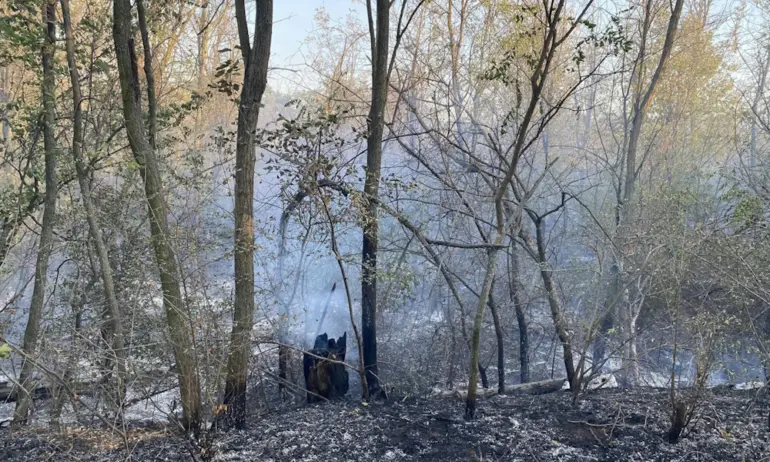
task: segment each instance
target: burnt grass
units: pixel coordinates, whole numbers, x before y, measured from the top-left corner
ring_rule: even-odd
[[[677,445],[666,441],[670,410],[667,391],[652,389],[610,389],[588,392],[575,406],[568,391],[538,396],[496,396],[480,400],[475,421],[463,421],[463,403],[457,399],[432,397],[392,397],[389,401],[366,406],[351,400],[280,410],[254,418],[248,429],[214,435],[207,450],[157,424],[132,427],[127,436],[129,451],[124,440],[103,429],[71,429],[59,434],[43,428],[30,428],[11,434],[5,428],[0,436],[0,461],[109,461],[116,460],[161,461],[211,460],[220,461],[533,461],[753,461],[770,460],[770,434],[768,430],[769,399],[766,393],[728,389],[708,390],[691,425]]]

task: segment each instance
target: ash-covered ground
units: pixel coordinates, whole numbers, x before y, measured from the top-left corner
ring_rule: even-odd
[[[41,428],[31,428],[12,434],[3,429],[0,439],[0,461],[115,461],[119,460],[160,461],[214,460],[219,461],[627,461],[755,461],[770,460],[770,433],[768,429],[769,398],[766,393],[755,390],[716,389],[708,390],[691,425],[680,443],[673,445],[666,441],[670,409],[668,391],[660,389],[609,389],[589,392],[574,406],[571,393],[561,392],[538,396],[496,396],[480,401],[476,421],[463,421],[463,403],[453,398],[401,398],[366,406],[351,400],[278,411],[254,418],[248,430],[217,434],[207,452],[159,424],[132,428],[127,435],[128,451],[121,437],[99,429],[69,429],[62,435]]]

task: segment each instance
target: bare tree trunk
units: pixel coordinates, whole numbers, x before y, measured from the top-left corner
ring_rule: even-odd
[[[486,367],[482,366],[480,361],[479,361],[477,369],[478,369],[479,377],[481,379],[482,387],[483,389],[487,389],[489,388],[489,384],[488,377],[486,371]]]
[[[664,70],[671,52],[683,6],[684,0],[676,0],[670,15],[662,50],[655,70],[648,84],[644,88],[644,62],[646,58],[647,39],[652,23],[652,0],[647,0],[645,4],[640,49],[634,73],[636,80],[633,108],[633,114],[626,147],[625,186],[621,185],[618,198],[618,209],[616,213],[616,240],[621,241],[624,234],[622,227],[627,227],[631,217],[634,194],[640,166],[637,160],[638,145],[647,109]],[[606,352],[605,337],[612,328],[615,321],[623,316],[615,316],[613,312],[618,312],[628,307],[622,306],[609,306],[602,323],[602,332],[593,353],[595,363],[602,363]],[[615,261],[613,265],[612,280],[608,289],[607,301],[616,303],[620,300],[618,291],[623,290],[621,282],[623,280],[622,261]],[[619,255],[618,260],[624,258]]]
[[[1,268],[10,249],[11,244],[17,228],[15,221],[10,216],[8,219],[4,218],[0,221],[3,224],[0,227],[0,266]]]
[[[537,253],[539,260],[540,271],[547,297],[555,330],[562,346],[565,367],[568,381],[572,390],[580,385],[576,382],[576,378],[571,340],[563,310],[554,285],[552,276],[552,272],[547,261],[545,237],[543,228],[544,224],[542,218],[536,219],[536,233]]]
[[[493,318],[493,322],[495,330],[497,349],[498,386],[498,394],[505,394],[505,365],[504,332],[497,305],[494,300],[494,279],[493,282],[488,301],[489,308]]]
[[[475,417],[479,358],[480,348],[480,335],[484,314],[494,278],[497,264],[497,255],[500,249],[497,247],[493,247],[488,252],[488,259],[486,271],[474,321],[471,344],[468,392],[466,400],[465,415],[465,420],[471,420]],[[497,241],[498,245],[501,240],[501,235],[498,234]]]
[[[22,347],[25,354],[18,380],[19,386],[12,426],[27,425],[30,403],[29,389],[34,387],[30,380],[37,346],[46,291],[48,262],[53,246],[53,230],[56,218],[57,184],[56,172],[57,150],[55,138],[55,90],[54,57],[56,34],[56,0],[46,0],[42,7],[42,21],[46,30],[41,53],[43,70],[42,95],[44,110],[43,125],[46,187],[43,218],[39,243],[33,292],[30,304],[28,321],[25,330]]]
[[[628,348],[629,352],[628,357],[628,367],[629,371],[628,382],[629,386],[633,387],[638,385],[640,376],[640,369],[637,346],[637,324],[636,320],[638,317],[637,313],[631,315],[633,319],[629,320],[629,333]]]
[[[186,430],[199,431],[202,415],[200,385],[197,373],[195,346],[191,338],[192,324],[184,312],[180,286],[178,266],[169,240],[168,207],[165,201],[159,167],[155,151],[146,134],[141,106],[141,93],[134,39],[131,23],[131,9],[130,0],[114,0],[113,35],[118,66],[125,124],[130,146],[144,182],[150,222],[151,240],[159,270],[169,334],[175,356],[183,410],[182,425]],[[151,107],[157,103],[151,99],[148,103]]]
[[[284,285],[284,267],[287,254],[286,247],[286,233],[289,220],[291,215],[309,193],[301,186],[299,190],[285,208],[279,220],[279,244],[277,277],[279,282],[279,292],[278,296],[280,309],[279,316],[278,337],[279,343],[278,350],[279,380],[278,389],[280,396],[284,399],[290,359],[290,349],[288,343],[288,328],[290,307],[296,293],[297,284],[301,275],[301,267],[296,273],[291,296],[288,300],[283,300],[282,293]],[[302,248],[303,255],[308,235],[306,233]],[[336,287],[336,282],[331,291]],[[299,261],[302,262],[302,256]]]
[[[378,198],[382,156],[382,144],[384,125],[384,112],[387,102],[390,0],[376,0],[376,31],[373,22],[371,7],[371,0],[367,0],[372,58],[372,89],[370,110],[368,116],[367,159],[364,192],[365,197]],[[377,333],[376,329],[377,307],[377,284],[378,220],[377,205],[369,199],[366,206],[363,228],[361,289],[363,358],[366,371],[369,396],[374,398],[380,394],[377,359]]]
[[[528,326],[524,309],[521,299],[521,293],[523,289],[520,279],[520,275],[518,258],[515,247],[511,247],[509,251],[509,287],[510,297],[514,305],[517,321],[519,336],[520,381],[522,384],[530,381],[529,364],[529,347]]]
[[[246,385],[251,346],[250,342],[254,311],[254,235],[253,202],[255,158],[255,135],[262,98],[267,85],[267,75],[272,35],[273,0],[257,0],[253,44],[250,41],[244,0],[236,0],[236,17],[241,50],[245,64],[245,74],[240,98],[237,131],[234,214],[235,218],[234,253],[235,297],[234,316],[227,365],[227,373],[223,403],[226,407],[226,416],[238,429],[246,426]]]
[[[149,144],[153,149],[157,149],[157,104],[153,103],[157,100],[156,95],[155,75],[152,63],[153,57],[147,24],[146,14],[143,0],[136,0],[136,5],[143,48],[144,57],[143,66],[147,85],[148,109],[148,128],[147,126]]]
[[[764,90],[770,65],[770,46],[766,47],[765,60],[761,65],[759,77],[757,83],[757,89],[751,109],[752,109],[752,119],[750,139],[750,167],[755,169],[757,158],[757,136],[758,124],[757,119],[759,116],[758,112],[760,103],[764,98]]]
[[[462,116],[464,107],[463,96],[460,88],[459,77],[460,55],[460,50],[463,44],[464,33],[468,0],[461,0],[459,24],[457,39],[455,39],[455,30],[453,18],[453,11],[455,8],[453,0],[449,0],[447,8],[447,28],[449,36],[449,42],[451,66],[451,78],[450,83],[452,92],[455,121],[457,141],[461,146],[465,144],[462,122]]]
[[[532,94],[526,111],[519,126],[513,148],[512,154],[503,179],[495,192],[494,198],[496,229],[496,236],[493,244],[489,249],[489,259],[485,277],[474,322],[474,327],[471,344],[471,361],[469,386],[465,410],[466,421],[474,418],[476,405],[477,378],[476,371],[478,362],[480,342],[480,332],[483,314],[491,289],[495,274],[498,253],[504,237],[510,231],[508,222],[512,217],[510,212],[504,212],[506,207],[503,203],[503,199],[516,173],[519,160],[526,147],[527,134],[549,73],[550,66],[553,59],[555,49],[558,45],[556,25],[564,7],[564,0],[560,0],[553,10],[548,13],[548,26],[546,36],[533,75],[530,79]],[[516,220],[515,224],[520,225],[520,220]],[[521,214],[521,206],[517,211]]]
[[[765,375],[765,386],[768,391],[766,400],[770,400],[770,350],[766,348],[764,349],[765,353],[764,371]],[[766,339],[770,339],[770,309],[765,314],[765,326],[764,330]],[[767,431],[770,432],[770,409],[768,409]]]
[[[117,372],[115,385],[114,404],[120,413],[125,396],[125,361],[124,338],[122,329],[122,319],[115,289],[107,248],[105,244],[92,200],[88,174],[83,158],[82,148],[83,140],[82,96],[75,55],[75,46],[70,13],[69,0],[61,0],[61,5],[66,38],[67,63],[69,67],[73,96],[73,132],[72,153],[88,223],[90,235],[96,249],[109,318],[112,354],[114,355]]]
[[[634,103],[634,110],[626,157],[626,172],[625,189],[623,193],[623,201],[621,226],[627,229],[632,216],[633,202],[636,180],[638,176],[637,154],[639,141],[647,109],[664,70],[671,52],[683,6],[684,0],[676,0],[670,17],[662,50],[656,68],[646,89],[642,91],[642,80],[644,76],[641,70],[637,71],[639,84]],[[651,2],[648,2],[648,6],[645,12],[645,25],[642,41],[646,42],[647,33],[650,27],[652,19]],[[629,311],[633,309],[624,302],[618,309]],[[643,69],[644,52],[642,47],[639,66]],[[630,313],[626,313],[625,319],[630,322],[632,317]],[[616,290],[624,290],[619,283],[616,283]],[[635,330],[635,326],[626,325],[627,330]],[[618,271],[617,278],[624,279],[622,274]],[[621,238],[625,234],[622,227],[620,231]],[[641,45],[646,48],[646,43]],[[618,264],[619,269],[623,264]]]
[[[79,339],[81,335],[82,325],[82,316],[86,302],[88,292],[97,281],[95,273],[94,275],[85,287],[77,303],[73,306],[74,322],[74,327],[72,333],[72,340],[65,369],[62,375],[62,384],[52,383],[52,397],[53,401],[51,405],[50,418],[51,427],[59,431],[61,422],[61,413],[64,405],[67,388],[72,380],[73,371],[78,359],[78,353]],[[62,0],[62,5],[63,15],[65,15],[65,29],[66,23],[69,19],[69,5],[64,3],[68,0]]]
[[[620,277],[621,273],[620,266],[622,264],[617,257],[613,257],[614,260],[611,265],[608,291],[604,301],[604,311],[601,316],[600,323],[600,332],[593,345],[592,354],[592,360],[597,372],[601,372],[607,353],[608,337],[615,323],[618,310],[621,285],[621,281]]]
[[[207,67],[209,42],[211,35],[209,12],[210,2],[204,1],[199,10],[197,29],[197,72],[196,92],[201,96],[205,94],[207,81]],[[201,132],[203,117],[203,108],[199,107],[196,111],[194,133],[199,134]],[[194,141],[196,147],[200,147],[200,138]]]

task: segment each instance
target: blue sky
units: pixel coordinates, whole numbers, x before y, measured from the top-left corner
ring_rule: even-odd
[[[277,0],[274,4],[274,24],[272,46],[271,65],[280,66],[288,64],[287,60],[298,50],[302,42],[315,26],[313,18],[318,8],[323,7],[332,20],[341,20],[352,10],[360,13],[363,17],[365,10],[363,0]]]

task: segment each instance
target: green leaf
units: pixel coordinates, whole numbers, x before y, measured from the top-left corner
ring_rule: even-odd
[[[0,345],[0,359],[6,359],[10,358],[11,351],[12,351],[9,345],[7,344],[2,344],[4,345]]]

